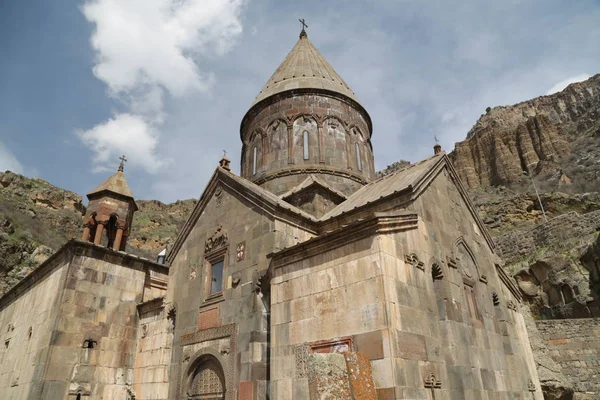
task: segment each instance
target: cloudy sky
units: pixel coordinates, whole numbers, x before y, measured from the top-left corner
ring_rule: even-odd
[[[300,27],[298,17],[307,19],[309,37],[349,85],[373,118],[376,165],[378,170],[399,159],[415,161],[430,155],[435,135],[447,151],[461,140],[487,106],[506,105],[560,90],[570,83],[600,72],[600,3],[596,0],[565,1],[545,0],[460,1],[392,0],[369,1],[207,0],[102,0],[22,1],[0,0],[0,168],[38,177],[83,195],[115,171],[121,154],[127,154],[126,174],[136,198],[169,201],[200,196],[224,149],[239,172],[239,123],[251,102],[297,40]]]

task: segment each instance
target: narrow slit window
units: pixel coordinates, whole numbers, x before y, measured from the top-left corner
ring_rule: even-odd
[[[257,171],[257,147],[254,147],[253,149],[252,168],[252,174],[255,175]]]
[[[362,164],[361,160],[360,147],[359,143],[355,143],[357,167],[359,171],[362,171]]]
[[[221,260],[211,264],[211,287],[210,294],[214,294],[217,293],[222,292],[223,274],[224,260]]]
[[[304,160],[308,160],[309,158],[309,135],[308,131],[305,130],[303,133],[303,149],[304,153],[303,156]]]

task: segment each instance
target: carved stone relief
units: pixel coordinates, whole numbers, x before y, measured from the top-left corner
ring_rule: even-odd
[[[205,245],[205,253],[209,253],[219,248],[227,246],[229,244],[227,232],[224,231],[222,225],[219,224],[213,235],[206,240]]]

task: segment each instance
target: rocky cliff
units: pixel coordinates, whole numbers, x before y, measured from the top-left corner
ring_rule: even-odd
[[[481,117],[467,134],[467,139],[456,144],[450,156],[464,183],[470,188],[513,184],[523,180],[523,171],[547,179],[559,173],[557,183],[572,183],[581,187],[597,184],[600,176],[596,167],[592,173],[581,169],[600,163],[600,73],[585,81],[572,84],[561,92],[547,96],[543,96],[514,105],[495,107]]]

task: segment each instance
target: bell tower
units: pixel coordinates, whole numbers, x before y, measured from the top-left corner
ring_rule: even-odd
[[[89,203],[84,220],[84,227],[82,240],[92,242],[97,245],[102,245],[118,251],[124,251],[130,232],[134,212],[138,210],[135,200],[123,173],[126,158],[122,155],[118,171],[99,186],[87,194]]]
[[[371,119],[350,88],[310,41],[306,32],[306,25],[302,19],[303,27],[296,44],[260,92],[241,122],[240,133],[242,142],[241,175],[277,195],[288,192],[312,175],[347,196],[375,178],[373,151],[371,143],[372,127]]]

